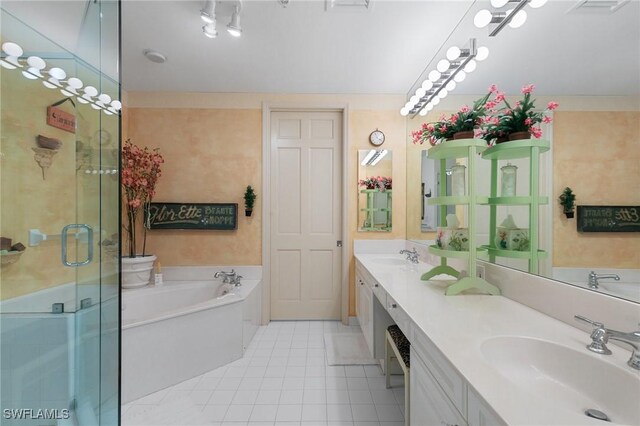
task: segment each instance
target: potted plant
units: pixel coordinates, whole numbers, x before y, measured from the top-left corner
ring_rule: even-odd
[[[484,117],[486,116],[488,111],[495,107],[496,103],[495,101],[488,101],[493,92],[489,91],[485,96],[475,101],[471,108],[469,106],[465,105],[455,114],[451,116],[449,121],[454,132],[453,137],[455,139],[469,139],[475,137],[475,130],[479,128],[483,122]]]
[[[485,130],[485,138],[490,137],[498,138],[507,136],[510,140],[529,139],[532,137],[539,138],[543,135],[539,123],[549,123],[553,120],[548,113],[554,110],[558,107],[558,103],[552,101],[547,104],[547,108],[543,111],[535,111],[535,99],[530,98],[535,87],[532,83],[521,88],[521,93],[524,95],[522,100],[516,102],[513,107],[509,103],[505,98],[503,93],[499,92],[496,86],[492,85],[490,89],[497,93],[496,98],[498,102],[503,101],[505,106],[498,111],[497,119],[488,120],[489,124]]]
[[[575,196],[570,187],[566,187],[563,192],[559,197],[559,201],[563,208],[564,215],[568,218],[574,218]]]
[[[122,150],[122,168],[121,179],[123,199],[123,207],[126,214],[124,227],[129,256],[122,256],[122,288],[132,288],[144,286],[150,282],[153,265],[157,256],[146,254],[146,240],[149,217],[141,217],[149,212],[148,207],[155,194],[155,188],[158,180],[161,175],[161,166],[165,161],[157,148],[152,150],[147,147],[142,148],[135,145],[129,139],[124,142]],[[138,252],[138,237],[142,233],[142,251]],[[141,225],[143,230],[138,231]]]
[[[245,215],[249,218],[252,214],[253,209],[255,201],[255,200],[257,196],[254,191],[252,187],[248,185],[244,194],[245,208]]]
[[[427,123],[423,123],[420,129],[415,131],[411,132],[413,144],[422,144],[427,141],[433,146],[434,146],[442,142],[440,141],[453,139],[455,131],[450,120],[443,115],[441,115],[440,120],[435,122]]]

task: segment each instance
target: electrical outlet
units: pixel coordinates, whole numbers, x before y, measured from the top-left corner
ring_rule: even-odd
[[[477,265],[476,268],[476,273],[477,277],[485,279],[485,267],[480,265]]]

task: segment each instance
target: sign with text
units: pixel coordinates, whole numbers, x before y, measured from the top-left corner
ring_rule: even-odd
[[[577,206],[577,230],[580,232],[640,232],[640,206]]]
[[[151,203],[149,207],[150,229],[195,229],[218,230],[233,230],[237,229],[237,211],[238,205],[235,203]]]
[[[75,133],[76,127],[76,119],[74,115],[54,106],[49,106],[47,109],[47,124],[60,129],[71,133]]]

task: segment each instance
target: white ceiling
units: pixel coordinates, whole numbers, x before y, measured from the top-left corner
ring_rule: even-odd
[[[524,83],[535,83],[540,95],[640,95],[640,0],[632,0],[613,14],[566,13],[576,2],[572,0],[551,0],[541,9],[529,9],[529,19],[521,29],[505,29],[496,37],[488,38],[488,30],[476,30],[472,22],[475,11],[488,6],[489,1],[439,0],[408,1],[394,0],[372,0],[373,8],[368,11],[325,11],[325,0],[290,0],[286,9],[275,0],[244,0],[242,14],[243,37],[236,39],[223,31],[229,16],[220,18],[218,24],[219,38],[209,39],[202,34],[199,11],[205,1],[144,1],[122,0],[122,85],[126,91],[320,93],[407,93],[425,68],[431,69],[451,44],[463,45],[473,36],[492,53],[456,90],[455,94],[478,94],[493,82],[509,92],[517,92]],[[66,49],[77,52],[82,43],[82,20],[89,1],[5,1],[1,5]],[[169,56],[165,64],[150,63],[141,53],[146,48],[156,49]]]

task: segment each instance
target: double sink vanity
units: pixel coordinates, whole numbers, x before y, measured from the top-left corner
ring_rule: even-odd
[[[614,424],[640,424],[640,372],[627,364],[631,354],[627,345],[616,346],[609,344],[612,354],[603,355],[588,351],[587,346],[592,341],[588,333],[567,323],[506,297],[476,294],[452,296],[444,296],[446,286],[452,282],[450,277],[438,276],[429,281],[421,281],[419,277],[433,266],[422,261],[416,264],[407,260],[395,250],[382,251],[359,250],[356,244],[356,305],[359,322],[370,350],[376,359],[384,359],[384,333],[388,325],[396,323],[411,343],[410,394],[410,425],[604,425],[604,417]],[[570,312],[576,314],[599,318],[591,312]]]

